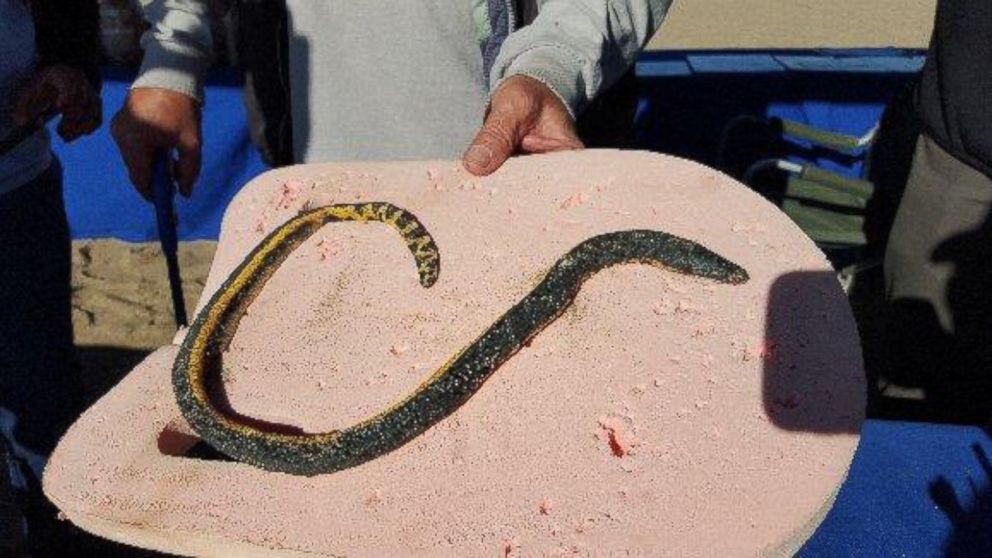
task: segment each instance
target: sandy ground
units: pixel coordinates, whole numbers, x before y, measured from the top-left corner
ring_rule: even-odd
[[[924,48],[929,41],[936,0],[834,0],[827,2],[820,0],[714,0],[700,1],[674,0],[668,19],[648,47],[653,49],[710,48],[748,48],[895,47]]]
[[[157,243],[137,244],[111,240],[88,240],[73,242],[73,320],[77,344],[88,346],[111,346],[135,349],[149,349],[156,348],[170,341],[175,331],[164,257]],[[179,260],[187,308],[192,311],[203,287],[216,246],[215,242],[199,241],[180,244]]]
[[[73,322],[77,346],[80,353],[88,399],[94,400],[111,387],[153,349],[171,342],[175,327],[164,258],[157,244],[135,244],[112,240],[88,240],[73,242]],[[205,242],[182,243],[180,250],[180,263],[187,309],[191,312],[201,292],[217,243]]]

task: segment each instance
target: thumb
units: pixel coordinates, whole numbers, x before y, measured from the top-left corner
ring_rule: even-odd
[[[491,174],[503,164],[514,152],[520,144],[524,123],[522,118],[512,113],[500,111],[493,111],[487,117],[482,127],[475,137],[463,156],[463,165],[471,173],[478,176],[483,176]]]

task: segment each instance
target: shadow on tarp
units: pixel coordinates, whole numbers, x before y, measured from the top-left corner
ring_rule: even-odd
[[[868,420],[863,428],[861,441],[846,481],[840,491],[833,507],[818,529],[797,555],[803,557],[840,556],[992,556],[989,534],[992,523],[992,479],[989,475],[987,455],[992,454],[992,435],[978,427]]]
[[[987,449],[975,442],[971,447],[974,461],[965,471],[967,485],[963,490],[955,487],[951,479],[942,475],[930,483],[930,497],[938,509],[945,514],[954,529],[943,547],[943,556],[951,557],[992,556],[992,460]],[[992,441],[992,426],[985,432]]]

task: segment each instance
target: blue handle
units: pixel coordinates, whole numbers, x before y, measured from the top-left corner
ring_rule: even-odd
[[[185,327],[188,323],[182,289],[182,285],[178,262],[178,248],[177,227],[174,206],[175,185],[170,170],[170,158],[167,152],[159,152],[153,162],[152,175],[153,199],[160,242],[166,259],[175,319],[177,327]]]

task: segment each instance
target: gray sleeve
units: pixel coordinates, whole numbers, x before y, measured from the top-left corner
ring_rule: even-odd
[[[533,23],[509,35],[502,46],[490,74],[491,89],[495,90],[502,80],[513,75],[525,75],[541,81],[561,98],[573,116],[578,115],[598,93],[616,81],[629,67],[664,19],[672,0],[546,0],[541,2],[538,14]]]
[[[144,15],[150,26],[141,39],[144,56],[138,77],[132,87],[148,87],[169,89],[203,101],[203,84],[212,60],[213,44],[210,28],[210,12],[208,0],[140,0]]]

